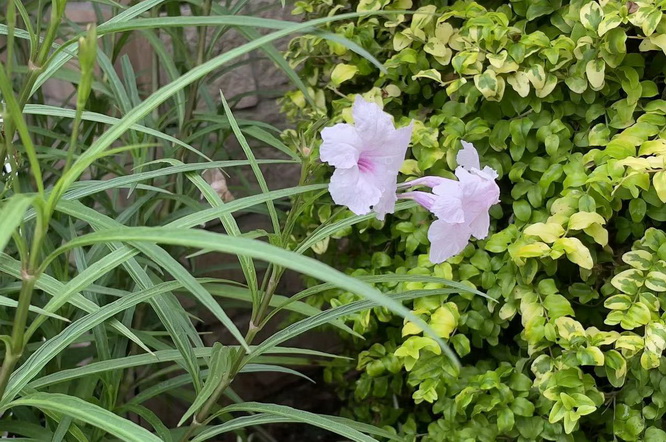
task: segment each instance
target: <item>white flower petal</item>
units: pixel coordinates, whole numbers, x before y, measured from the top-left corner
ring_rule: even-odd
[[[475,219],[471,220],[469,224],[470,231],[473,237],[479,240],[485,239],[488,234],[490,226],[490,215],[486,212],[485,212],[478,215]]]
[[[419,186],[423,186],[433,188],[439,185],[452,180],[445,178],[433,176],[427,176],[418,178],[411,181],[405,182],[398,184],[398,188],[409,188]]]
[[[433,192],[436,196],[431,212],[440,219],[452,223],[460,223],[465,221],[465,214],[463,204],[463,200],[464,194],[462,186],[459,182],[452,180],[445,180],[433,188]]]
[[[381,196],[379,202],[373,206],[373,210],[376,214],[378,220],[384,220],[386,213],[394,213],[395,209],[395,205],[397,200],[397,196],[395,190],[393,191],[384,191]]]
[[[348,124],[336,124],[335,126],[326,128],[322,130],[321,134],[323,142],[320,148],[320,160],[335,167],[342,168],[351,168],[357,164],[363,143],[359,136],[355,127]]]
[[[377,166],[388,173],[397,176],[405,158],[406,152],[410,142],[413,126],[411,123],[409,126],[395,130],[391,129],[391,131],[384,134],[384,139],[372,144],[368,144],[364,150],[363,155],[373,161]]]
[[[358,215],[363,215],[369,213],[372,207],[379,203],[382,193],[373,181],[365,174],[361,173],[357,167],[353,167],[348,169],[336,169],[330,181],[329,187],[329,191],[335,203],[341,205],[347,206],[352,212]]]
[[[490,180],[496,180],[499,176],[496,170],[488,166],[485,166],[482,170],[478,171],[479,172],[475,171],[477,174],[482,176]]]
[[[406,199],[413,200],[426,209],[432,212],[432,208],[435,203],[436,197],[434,194],[428,192],[418,191],[413,191],[409,192],[406,192],[399,195],[399,199]]]
[[[431,243],[431,246],[429,258],[431,262],[437,264],[445,261],[450,258],[459,254],[468,244],[471,234],[468,226],[464,223],[451,223],[441,220],[436,220],[431,225],[428,231],[428,237]]]
[[[486,237],[488,233],[490,222],[490,218],[488,212],[493,205],[499,202],[500,189],[495,181],[482,174],[471,173],[462,168],[457,168],[456,172],[461,184],[463,196],[463,206],[465,222],[469,227],[472,235],[478,239],[482,239]]]
[[[464,205],[466,213],[469,211],[486,211],[495,204],[499,202],[499,198],[500,190],[495,180],[490,179],[485,175],[472,173],[460,167],[456,169],[455,173],[459,180],[463,193]]]
[[[456,159],[458,165],[468,169],[480,169],[480,161],[478,153],[476,149],[472,143],[461,141],[463,149],[458,152]]]
[[[367,143],[371,145],[381,146],[386,139],[390,136],[395,129],[392,118],[388,113],[383,112],[380,106],[373,102],[368,102],[359,95],[357,95],[352,108],[352,113],[354,120],[354,124],[361,138]]]

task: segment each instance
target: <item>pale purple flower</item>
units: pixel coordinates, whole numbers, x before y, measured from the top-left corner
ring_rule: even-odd
[[[487,236],[490,224],[489,209],[499,201],[499,188],[496,183],[497,172],[488,166],[481,170],[478,153],[471,143],[462,142],[463,146],[457,157],[458,166],[454,172],[459,181],[438,177],[425,177],[401,184],[401,187],[425,186],[432,188],[432,193],[417,191],[407,192],[400,195],[401,198],[412,199],[433,213],[438,219],[433,222],[428,232],[428,237],[431,242],[430,260],[434,263],[439,263],[461,252],[466,246],[472,236],[478,239],[483,239]]]
[[[357,215],[363,215],[374,211],[380,221],[388,213],[393,213],[396,201],[397,177],[410,141],[413,125],[396,129],[390,116],[374,103],[365,101],[361,96],[357,96],[352,109],[354,124],[337,124],[321,131],[323,142],[320,149],[320,159],[336,168],[329,185],[329,191],[335,203],[346,206]]]

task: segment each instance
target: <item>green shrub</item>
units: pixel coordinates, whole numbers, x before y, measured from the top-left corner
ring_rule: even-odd
[[[327,186],[306,184],[312,162],[294,154],[278,139],[279,131],[251,114],[236,120],[235,105],[247,94],[208,89],[217,78],[257,59],[255,51],[275,62],[298,87],[305,87],[272,43],[282,37],[314,29],[327,20],[296,23],[253,17],[248,0],[88,2],[100,22],[83,30],[66,19],[67,0],[0,1],[0,420],[1,440],[171,442],[218,440],[275,440],[260,427],[265,424],[310,424],[355,442],[376,441],[369,435],[392,436],[387,431],[355,421],[308,412],[285,405],[244,401],[235,381],[239,376],[302,375],[294,369],[334,356],[285,343],[325,323],[352,332],[339,319],[351,311],[381,304],[418,322],[405,307],[362,282],[304,255],[290,247],[294,220]],[[318,278],[327,287],[342,287],[369,298],[353,306],[322,311],[296,299],[308,295],[300,291],[291,298],[275,294],[287,268]],[[303,178],[297,186],[270,191],[263,172],[282,162],[301,168]],[[143,38],[141,59],[153,61],[145,70],[125,55],[128,42]],[[50,80],[64,81],[75,90],[70,97],[47,97]],[[239,214],[264,213],[267,228],[250,230]],[[282,311],[297,312],[300,320],[286,328],[272,326]],[[287,159],[262,158],[266,145],[291,155]],[[208,264],[200,255],[215,253]],[[230,278],[219,280],[220,269]],[[295,197],[290,207],[283,201]]]
[[[456,280],[487,293],[495,302],[470,294],[444,294],[415,300],[410,307],[451,343],[464,367],[458,372],[429,337],[422,337],[419,328],[379,308],[348,318],[368,340],[349,342],[349,353],[358,357],[353,364],[338,362],[326,373],[348,400],[346,412],[356,418],[394,427],[408,440],[438,441],[551,440],[666,440],[662,427],[666,404],[666,315],[666,235],[662,229],[666,216],[666,101],[662,99],[666,59],[666,2],[525,0],[506,2],[445,2],[400,0],[297,1],[295,12],[312,17],[355,11],[379,11],[370,16],[330,24],[329,31],[354,41],[384,63],[384,73],[352,51],[320,36],[301,36],[290,43],[289,56],[300,67],[318,107],[309,106],[300,90],[286,95],[283,108],[300,126],[284,136],[300,146],[315,146],[319,127],[349,118],[350,98],[358,92],[380,104],[398,120],[417,119],[410,154],[402,169],[405,179],[426,175],[450,176],[461,139],[475,143],[484,162],[500,172],[501,203],[492,210],[491,236],[468,246],[462,254],[436,266],[427,260],[429,216],[421,207],[400,211],[383,223],[375,220],[336,233],[343,240],[316,244],[314,252],[358,275],[377,274],[432,275]],[[301,219],[302,236],[323,220],[348,216],[323,200]],[[356,295],[335,290],[317,298],[318,305],[350,303]],[[381,287],[388,291],[445,288],[440,284],[407,281]],[[343,380],[358,372],[351,387]],[[327,172],[322,166],[318,178],[325,182]],[[412,13],[389,13],[410,8]]]

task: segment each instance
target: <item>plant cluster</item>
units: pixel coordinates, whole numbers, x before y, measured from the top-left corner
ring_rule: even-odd
[[[240,373],[303,375],[292,367],[314,364],[334,355],[290,346],[286,341],[327,323],[353,334],[338,318],[380,305],[429,328],[394,298],[303,254],[312,243],[324,240],[334,231],[367,220],[368,216],[321,223],[317,232],[292,249],[292,232],[297,218],[327,186],[309,183],[312,158],[292,153],[279,139],[277,129],[259,121],[235,118],[232,106],[241,98],[210,91],[206,83],[252,59],[245,56],[255,51],[276,62],[301,90],[307,89],[272,43],[293,33],[309,32],[359,50],[352,42],[325,33],[316,27],[339,18],[333,17],[296,24],[245,15],[248,0],[222,2],[145,0],[122,5],[117,2],[94,2],[100,23],[83,28],[66,20],[67,1],[0,1],[0,89],[2,124],[0,139],[0,315],[0,433],[3,439],[50,441],[206,441],[232,436],[237,440],[274,440],[260,426],[271,423],[310,424],[349,440],[367,442],[396,437],[388,431],[354,420],[320,415],[279,404],[247,402],[235,391],[234,381]],[[306,297],[334,287],[366,296],[366,300],[323,311],[303,302]],[[280,162],[301,166],[302,177],[298,187],[270,190],[262,171]],[[280,280],[287,268],[320,279],[321,285],[287,297],[277,293]],[[139,72],[123,52],[132,38],[143,38],[153,62],[151,72]],[[214,277],[223,263],[213,268],[198,266],[200,254],[230,254],[234,281]],[[50,104],[42,86],[53,79],[69,83],[76,91],[62,102]],[[251,211],[265,214],[269,229],[246,231],[235,216]],[[283,310],[300,314],[299,320],[288,327],[259,335]],[[257,147],[269,145],[289,156],[282,159],[256,158]],[[231,30],[247,39],[240,46],[217,53]],[[257,186],[231,188],[239,198],[230,198],[225,173],[237,182],[252,177]],[[228,312],[240,306],[249,313],[242,322]],[[410,300],[423,295],[422,290],[399,295]],[[154,405],[161,402],[171,405],[159,411]],[[201,174],[212,169],[212,181]],[[292,206],[282,200],[292,197]]]
[[[384,222],[372,220],[339,231],[311,248],[325,260],[347,267],[350,274],[370,279],[386,273],[451,279],[486,293],[492,300],[466,293],[443,293],[414,300],[409,307],[454,348],[463,363],[460,370],[441,354],[439,347],[415,325],[379,308],[359,312],[347,318],[353,329],[368,339],[348,342],[354,363],[334,362],[326,373],[348,400],[347,413],[369,422],[393,427],[405,440],[439,441],[550,440],[666,440],[663,421],[666,410],[666,254],[664,223],[666,217],[666,105],[664,83],[666,60],[666,3],[662,1],[596,1],[522,0],[506,2],[459,1],[449,6],[435,1],[387,0],[306,0],[297,2],[294,12],[312,18],[365,10],[368,16],[331,23],[329,32],[357,43],[383,63],[381,70],[334,40],[310,34],[293,40],[288,51],[293,65],[299,67],[309,90],[287,93],[283,108],[299,125],[299,130],[285,132],[285,139],[299,146],[316,146],[316,129],[328,121],[349,121],[350,97],[357,92],[383,106],[400,125],[415,119],[412,146],[401,170],[405,181],[427,175],[452,176],[461,139],[475,143],[483,163],[498,171],[502,202],[492,209],[491,235],[437,266],[428,261],[427,214],[421,207],[398,211]],[[303,214],[299,235],[307,235],[322,219],[348,217],[324,199]],[[440,281],[402,281],[376,284],[384,291],[447,289]],[[332,290],[316,298],[316,305],[345,305],[358,299],[351,291]],[[325,181],[327,172],[321,168],[318,179]],[[316,106],[307,105],[307,96],[314,98]],[[356,383],[347,385],[352,372]]]

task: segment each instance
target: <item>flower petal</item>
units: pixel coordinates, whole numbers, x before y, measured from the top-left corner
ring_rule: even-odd
[[[329,127],[322,130],[321,134],[323,142],[320,148],[320,160],[335,167],[344,168],[351,168],[357,164],[363,143],[359,136],[355,127],[348,124],[337,124],[332,127]]]
[[[468,244],[471,234],[468,227],[465,223],[451,223],[441,220],[436,220],[431,225],[428,231],[428,237],[431,243],[430,255],[429,258],[432,263],[437,264],[445,261],[450,258],[459,254]]]
[[[395,130],[392,118],[389,114],[384,112],[376,103],[367,101],[358,94],[352,108],[352,113],[354,120],[354,124],[359,134],[366,143],[381,145],[383,140]]]
[[[488,235],[490,224],[490,215],[486,212],[481,213],[469,222],[469,227],[471,234],[475,238],[479,240],[485,239]]]
[[[480,169],[480,162],[478,153],[476,149],[472,143],[461,141],[463,149],[458,152],[456,159],[458,165],[468,169]]]
[[[354,213],[358,215],[363,215],[371,212],[371,207],[379,203],[382,193],[375,183],[364,174],[359,171],[358,167],[353,167],[348,169],[336,169],[330,181],[329,187],[329,191],[335,203],[341,205],[345,205]]]
[[[479,211],[481,212],[489,210],[493,205],[499,202],[500,189],[495,181],[482,174],[472,173],[460,167],[455,170],[455,172],[461,186],[463,195],[465,212],[474,211]]]
[[[475,171],[478,175],[481,175],[490,180],[496,180],[499,176],[496,170],[486,165],[483,169],[477,172]]]
[[[424,186],[428,187],[433,188],[439,185],[453,180],[445,178],[433,176],[426,176],[398,184],[398,188],[409,188],[419,186]]]
[[[432,208],[435,203],[436,197],[434,194],[428,192],[418,191],[414,191],[410,192],[406,192],[397,196],[401,199],[408,199],[416,201],[420,205],[426,209],[432,212]]]
[[[459,182],[451,180],[447,180],[433,188],[433,193],[437,195],[431,211],[438,218],[451,223],[460,223],[465,221],[465,214],[463,204],[463,200],[464,194],[462,186]]]
[[[500,189],[495,181],[484,174],[472,173],[460,167],[456,169],[456,174],[462,188],[462,194],[465,223],[467,223],[473,236],[478,239],[482,239],[486,237],[488,233],[490,221],[488,212],[493,205],[499,202]]]
[[[395,205],[397,200],[397,196],[395,190],[391,191],[383,191],[378,203],[373,206],[373,210],[376,214],[378,220],[384,220],[386,213],[394,213],[395,209]]]
[[[386,132],[381,136],[384,138],[377,138],[366,146],[362,155],[372,160],[381,170],[385,170],[387,174],[389,173],[397,175],[404,161],[407,149],[409,145],[413,128],[413,124],[396,130],[391,129],[390,132]]]

